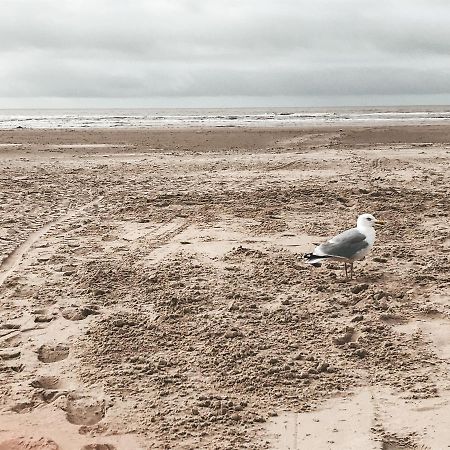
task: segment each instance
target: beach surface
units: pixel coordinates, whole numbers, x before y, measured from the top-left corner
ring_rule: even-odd
[[[441,450],[450,446],[450,223],[450,125],[348,125],[293,128],[88,129],[44,130],[20,129],[0,130],[0,450],[38,449],[83,450],[188,449]],[[318,243],[355,224],[358,214],[368,212],[385,221],[370,256],[355,265],[356,279],[346,282],[342,265],[330,262],[317,269],[304,264],[301,257]]]

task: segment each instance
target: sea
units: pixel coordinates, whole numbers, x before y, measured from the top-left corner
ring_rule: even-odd
[[[450,122],[450,106],[409,106],[407,107],[368,107],[298,108],[242,108],[208,109],[171,108],[107,109],[0,109],[0,129],[15,129],[19,128],[38,129],[120,128],[157,128],[234,127],[293,127],[348,124],[354,125],[387,124],[433,124]]]

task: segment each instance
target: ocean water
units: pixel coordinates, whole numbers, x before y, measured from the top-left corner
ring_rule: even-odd
[[[351,123],[357,125],[376,123],[397,124],[421,124],[444,123],[450,121],[450,106],[416,106],[418,107],[354,108],[283,108],[253,109],[249,108],[225,109],[120,109],[0,109],[0,129],[30,128],[35,129],[58,128],[62,129],[85,128],[168,128],[209,126],[214,127],[278,127],[282,126],[289,127],[314,126]]]

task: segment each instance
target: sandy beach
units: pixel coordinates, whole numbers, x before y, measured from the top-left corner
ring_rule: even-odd
[[[376,126],[323,126],[312,128],[221,128],[105,130],[0,130],[0,450],[272,449],[277,450],[442,450],[450,446],[450,278],[450,125]],[[355,224],[358,214],[368,212],[384,220],[371,255],[355,265],[356,280],[345,282],[342,265],[330,262],[317,269],[304,264],[301,256],[320,242]]]

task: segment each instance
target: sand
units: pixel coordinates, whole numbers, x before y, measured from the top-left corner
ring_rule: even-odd
[[[444,449],[450,445],[450,376],[448,372],[450,353],[450,227],[449,223],[450,125],[378,127],[368,126],[285,129],[226,128],[182,130],[17,130],[0,131],[0,449],[125,450],[142,449],[379,449]],[[332,262],[316,269],[304,264],[301,257],[317,243],[352,225],[361,212],[369,212],[385,221],[369,258],[355,265],[356,279],[346,283],[342,266]]]

